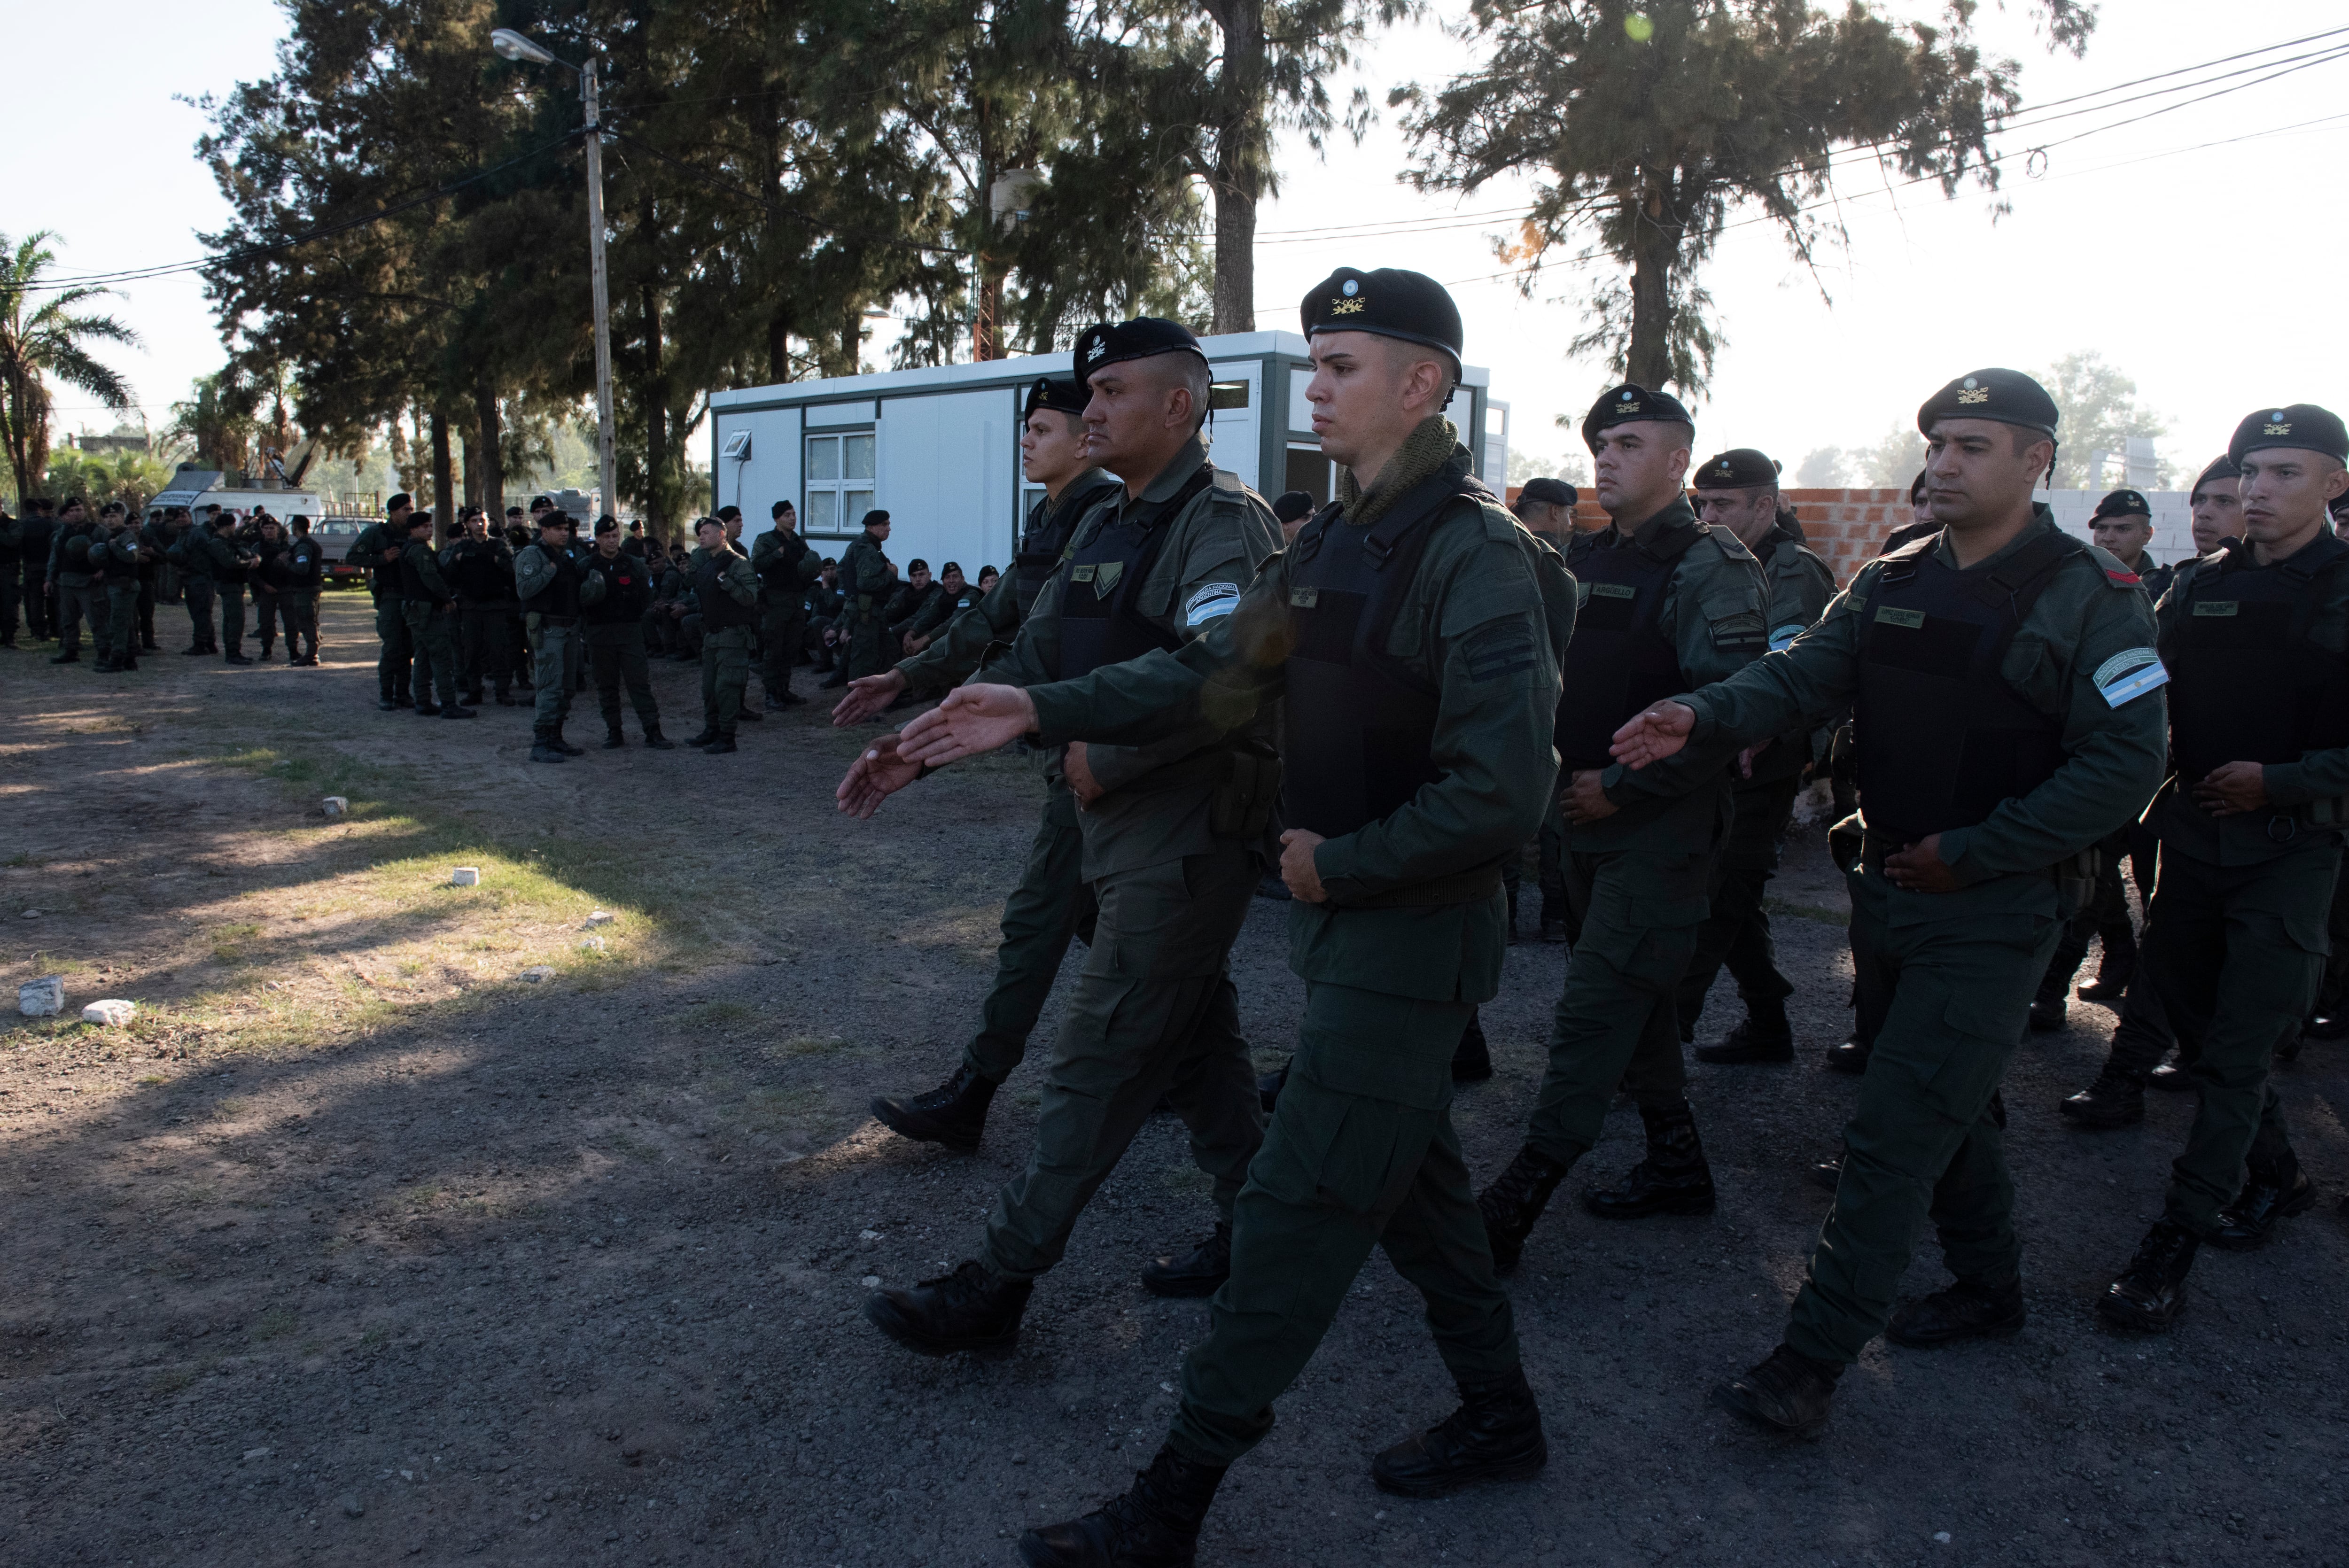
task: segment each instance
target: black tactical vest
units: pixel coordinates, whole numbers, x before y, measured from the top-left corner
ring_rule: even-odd
[[[1177,651],[1183,644],[1178,634],[1162,630],[1141,613],[1135,600],[1153,568],[1174,521],[1186,505],[1213,483],[1214,469],[1204,462],[1186,483],[1156,510],[1147,523],[1107,521],[1071,556],[1061,603],[1058,679],[1074,679],[1103,666],[1133,659],[1154,649]]]
[[[2061,720],[2029,705],[2006,684],[1999,667],[2017,631],[2065,559],[2088,548],[2066,535],[2050,531],[1997,565],[1960,571],[1935,559],[1938,533],[1892,551],[1862,606],[1859,678],[1855,711],[1862,810],[1868,830],[1912,842],[1942,830],[1979,824],[2002,801],[2025,795],[2051,778],[2064,760]]]
[[[549,615],[576,618],[581,612],[579,567],[565,552],[559,551],[549,552],[541,545],[536,547],[554,562],[554,575],[539,591],[522,601],[526,611]]]
[[[405,601],[429,603],[433,602],[433,595],[426,585],[420,570],[414,561],[414,552],[419,542],[413,542],[403,551],[398,563],[398,596]],[[431,553],[429,544],[424,546],[428,560]]]
[[[1577,582],[1587,588],[1562,664],[1563,688],[1556,717],[1555,745],[1565,770],[1602,769],[1611,765],[1610,747],[1617,728],[1652,703],[1689,689],[1671,642],[1661,630],[1660,620],[1678,559],[1702,535],[1692,523],[1664,529],[1648,545],[1632,545],[1628,537],[1611,548],[1586,547],[1570,560]]]
[[[1065,554],[1076,527],[1092,506],[1112,495],[1121,486],[1097,484],[1083,490],[1063,496],[1058,505],[1049,500],[1040,500],[1033,508],[1012,563],[1015,603],[1019,621],[1025,621],[1042,588]]]
[[[735,557],[730,554],[707,554],[695,571],[693,580],[705,632],[755,624],[757,617],[752,608],[738,603],[721,584],[724,566]]]
[[[1301,531],[1289,552],[1289,617],[1293,641],[1285,666],[1283,821],[1329,838],[1348,834],[1393,813],[1443,775],[1431,756],[1440,692],[1413,677],[1386,649],[1400,601],[1413,580],[1429,535],[1449,503],[1459,497],[1491,500],[1491,492],[1473,476],[1440,474],[1406,491],[1379,521],[1366,529],[1345,524],[1336,505],[1326,508]]]
[[[493,604],[507,599],[513,591],[512,568],[500,561],[502,553],[495,541],[466,539],[457,545],[444,573],[458,598],[471,604]]]
[[[802,592],[798,577],[799,564],[810,548],[797,531],[792,531],[770,553],[766,564],[758,570],[764,592],[788,599]]]
[[[2220,564],[2199,565],[2158,651],[2169,674],[2170,744],[2179,777],[2192,782],[2233,760],[2273,764],[2297,761],[2306,750],[2349,747],[2349,657],[2310,642],[2307,634],[2335,570],[2349,557],[2349,545],[2326,531],[2285,562],[2258,566],[2248,546],[2230,547]]]

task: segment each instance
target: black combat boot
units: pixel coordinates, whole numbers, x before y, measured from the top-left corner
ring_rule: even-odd
[[[1170,1446],[1163,1447],[1126,1493],[1079,1519],[1025,1531],[1017,1546],[1028,1568],[1194,1568],[1196,1537],[1226,1470],[1184,1460]]]
[[[479,716],[476,710],[452,702],[442,709],[440,717],[450,720],[476,719]]]
[[[819,689],[837,689],[845,686],[848,679],[843,663],[829,676],[819,684]]]
[[[925,1354],[948,1354],[959,1351],[1000,1352],[1012,1348],[1033,1282],[1003,1280],[975,1260],[966,1260],[949,1274],[905,1289],[882,1289],[868,1296],[864,1312],[869,1321],[900,1343]]]
[[[705,754],[715,755],[730,754],[736,752],[738,748],[735,738],[730,733],[719,736],[710,743],[701,748]]]
[[[1494,1076],[1486,1037],[1481,1026],[1480,1011],[1473,1008],[1452,1059],[1450,1071],[1452,1081],[1461,1083],[1488,1080]]]
[[[1547,944],[1561,944],[1566,941],[1567,924],[1565,902],[1563,898],[1554,900],[1545,894],[1543,900],[1537,932],[1537,940]]]
[[[786,686],[778,690],[767,692],[767,700],[771,706],[778,707],[791,707],[806,705],[808,699],[796,694]]]
[[[442,711],[440,706],[428,700],[419,700],[414,704],[413,710],[415,716],[421,717],[439,717]]]
[[[605,749],[625,748],[626,744],[622,728],[617,723],[608,723],[607,727],[607,737],[603,746]]]
[[[2220,1226],[2208,1239],[2210,1244],[2230,1251],[2249,1251],[2262,1245],[2276,1222],[2303,1213],[2315,1205],[2317,1189],[2299,1166],[2295,1155],[2288,1151],[2279,1159],[2253,1158],[2249,1163],[2247,1182],[2235,1199],[2219,1212]]]
[[[1407,1496],[1435,1497],[1477,1481],[1524,1480],[1538,1472],[1547,1462],[1547,1444],[1537,1403],[1520,1367],[1495,1377],[1458,1383],[1462,1404],[1449,1418],[1380,1452],[1372,1461],[1371,1476],[1379,1490]]]
[[[738,717],[741,720],[756,722],[762,721],[765,716],[762,710],[754,707],[745,701],[740,707]]]
[[[1695,1047],[1694,1054],[1699,1060],[1718,1065],[1792,1062],[1795,1045],[1783,998],[1774,998],[1758,1003],[1748,1001],[1746,1016],[1719,1043]]]
[[[1948,1288],[1901,1306],[1890,1318],[1885,1334],[1895,1343],[1913,1348],[1932,1348],[1961,1339],[1978,1337],[2008,1337],[2021,1331],[2027,1316],[2019,1280],[1996,1289],[1960,1280]]]
[[[1226,1222],[1217,1222],[1212,1233],[1185,1255],[1156,1257],[1140,1270],[1141,1284],[1152,1294],[1164,1297],[1192,1298],[1212,1295],[1230,1275],[1231,1225]]]
[[[515,699],[510,688],[500,688],[495,692],[494,700],[498,706],[515,707]]]
[[[1760,1424],[1795,1435],[1807,1435],[1825,1423],[1829,1414],[1835,1387],[1844,1369],[1842,1364],[1812,1358],[1781,1343],[1765,1360],[1719,1389],[1715,1399],[1725,1408]]]
[[[537,763],[563,763],[568,760],[564,751],[555,745],[551,732],[542,730],[534,733],[529,760]]]
[[[2083,1000],[2102,1004],[2118,1004],[2135,973],[2137,953],[2133,931],[2125,924],[2101,934],[2102,951],[2095,980],[2079,988],[2077,995]]]
[[[999,1086],[964,1063],[943,1085],[925,1093],[905,1098],[876,1097],[868,1103],[873,1115],[894,1131],[913,1140],[936,1142],[957,1150],[968,1151],[978,1147],[990,1104]]]
[[[1659,1214],[1702,1215],[1713,1212],[1717,1199],[1689,1104],[1684,1100],[1664,1109],[1640,1107],[1647,1135],[1648,1153],[1616,1187],[1588,1190],[1583,1196],[1584,1208],[1596,1216],[1624,1221]]]
[[[1833,1193],[1839,1188],[1844,1155],[1840,1150],[1837,1155],[1814,1163],[1810,1168],[1808,1175],[1813,1184]]]
[[[2154,1223],[2124,1272],[2108,1287],[2097,1308],[2101,1316],[2116,1326],[2148,1333],[2166,1333],[2185,1307],[2184,1284],[2199,1243],[2189,1231],[2165,1219]]]
[[[2163,1063],[2153,1069],[2147,1077],[2146,1088],[2167,1092],[2181,1092],[2190,1090],[2194,1087],[2189,1075],[2181,1063],[2173,1060]]]
[[[677,743],[669,740],[664,736],[659,727],[656,725],[645,729],[643,744],[648,748],[664,750],[676,748]]]
[[[1506,944],[1515,944],[1519,941],[1518,931],[1519,891],[1516,887],[1509,887],[1506,891]]]
[[[1824,1064],[1830,1069],[1854,1076],[1865,1075],[1873,1045],[1862,1041],[1856,1033],[1828,1049]]]
[[[688,748],[701,748],[713,743],[719,738],[719,733],[714,727],[705,725],[702,730],[682,743]]]
[[[565,755],[572,758],[585,755],[585,748],[568,742],[564,733],[564,721],[558,720],[554,726],[552,737],[552,744]]]
[[[81,662],[78,652],[67,652],[51,657],[49,661],[52,665],[63,665]]]
[[[1568,1172],[1571,1164],[1554,1160],[1527,1145],[1521,1148],[1500,1177],[1478,1195],[1477,1203],[1497,1273],[1506,1274],[1516,1267],[1527,1236],[1557,1188]]]
[[[1290,1065],[1285,1061],[1281,1068],[1270,1073],[1260,1075],[1257,1081],[1261,1108],[1268,1117],[1275,1111],[1278,1098],[1285,1087]]]
[[[2063,1031],[2067,1022],[2067,1002],[2072,980],[2076,972],[2080,957],[2059,951],[2051,961],[2048,970],[2044,973],[2028,1014],[2028,1029],[2035,1034]]]
[[[2134,1075],[2107,1063],[2090,1086],[2059,1102],[2058,1111],[2075,1125],[2091,1130],[2114,1129],[2142,1121],[2145,1114],[2144,1083]]]

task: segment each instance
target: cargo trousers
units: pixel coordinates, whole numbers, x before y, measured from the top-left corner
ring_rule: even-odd
[[[409,625],[403,614],[404,603],[395,593],[380,591],[375,600],[375,620],[381,648],[378,662],[379,694],[384,700],[401,700],[410,696],[411,673],[414,654]]]
[[[2199,1236],[2217,1229],[2219,1211],[2241,1190],[2247,1160],[2271,1166],[2290,1152],[2283,1118],[2270,1076],[2274,1050],[2295,1037],[2317,995],[2329,946],[2327,927],[2343,849],[2336,841],[2318,843],[2258,864],[2226,867],[2170,851],[2161,854],[2148,934],[2147,969],[2178,1045],[2180,1063],[2198,1094],[2198,1107],[2185,1150],[2175,1159],[2164,1216]]]
[[[1848,1363],[1887,1326],[1923,1221],[1931,1219],[1951,1274],[1969,1284],[2001,1289],[2019,1278],[2020,1247],[2013,1222],[2014,1191],[2004,1152],[2000,1082],[2025,1029],[2028,1008],[2064,923],[2055,912],[2035,914],[1984,907],[2013,877],[1949,894],[1906,893],[1889,887],[1878,865],[1864,861],[1848,871],[1854,964],[1863,989],[1885,999],[1869,1063],[1845,1134],[1840,1180],[1792,1310],[1785,1344],[1815,1358]]]
[[[1802,782],[1797,775],[1743,787],[1734,790],[1733,824],[1709,883],[1708,913],[1698,932],[1689,965],[1677,990],[1676,1011],[1681,1038],[1689,1040],[1717,974],[1726,965],[1746,1005],[1785,1000],[1795,989],[1777,966],[1764,891],[1779,867],[1782,841]]]
[[[1488,1243],[1452,1118],[1449,1064],[1473,1005],[1409,998],[1322,982],[1309,982],[1297,1051],[1270,1125],[1233,1210],[1232,1274],[1211,1300],[1209,1336],[1185,1355],[1170,1445],[1193,1462],[1226,1467],[1262,1440],[1274,1424],[1272,1406],[1309,1361],[1375,1246],[1421,1295],[1440,1356],[1456,1380],[1479,1381],[1507,1374],[1520,1365],[1511,1303],[1495,1277]],[[1375,1055],[1420,1069],[1366,1078],[1357,1066],[1366,1042],[1376,1042]]]
[[[1673,1109],[1685,1099],[1686,1075],[1676,1018],[1675,995],[1704,921],[1714,852],[1709,848],[1687,851],[1637,849],[1569,851],[1564,864],[1569,910],[1578,934],[1567,963],[1564,988],[1554,1011],[1546,1071],[1526,1135],[1527,1145],[1556,1161],[1569,1165],[1596,1145],[1619,1085],[1644,1109]]]
[[[808,620],[804,600],[794,594],[787,603],[779,603],[762,599],[759,632],[762,655],[760,674],[763,689],[770,702],[780,703],[790,697],[791,668],[799,661]]]
[[[621,689],[624,684],[644,733],[654,734],[661,729],[657,706],[650,686],[647,659],[641,627],[635,621],[591,625],[585,628],[587,650],[604,721],[610,731],[617,733],[622,727]]]
[[[730,738],[736,732],[747,687],[752,628],[742,624],[708,630],[702,638],[700,654],[701,690],[705,732]]]
[[[1038,828],[1020,881],[1004,902],[995,980],[982,1004],[981,1027],[966,1047],[965,1065],[999,1086],[1022,1060],[1041,1009],[1052,988],[1071,940],[1093,941],[1097,913],[1093,890],[1081,875],[1082,846],[1075,795],[1059,779],[1050,780]]]
[[[202,653],[218,652],[217,640],[212,618],[215,589],[214,580],[207,577],[183,576],[181,583],[182,598],[191,624],[191,652]]]
[[[1238,1030],[1237,994],[1226,971],[1227,952],[1247,914],[1262,867],[1249,846],[1237,841],[1216,841],[1214,850],[1094,879],[1098,912],[1092,945],[1065,1012],[1042,1088],[1035,1142],[1027,1169],[1000,1191],[989,1216],[981,1260],[1006,1280],[1034,1280],[1059,1262],[1079,1215],[1164,1096],[1189,1129],[1193,1158],[1212,1181],[1215,1206],[1226,1220],[1262,1140],[1262,1116],[1247,1042]]]
[[[82,622],[88,621],[93,656],[105,657],[109,645],[109,611],[105,586],[60,581],[57,584],[59,612],[58,631],[62,656],[78,657],[80,652]]]
[[[460,681],[472,702],[481,700],[485,676],[490,680],[495,697],[509,696],[512,684],[510,623],[515,612],[511,604],[460,603],[457,614],[460,654]]]
[[[572,690],[583,656],[582,629],[574,619],[564,624],[543,616],[528,634],[532,639],[534,678],[533,737],[541,741],[558,734],[570,711]]]
[[[100,654],[117,665],[126,665],[134,660],[140,649],[138,610],[141,586],[135,580],[120,583],[109,582],[103,590],[106,602],[106,619]]]
[[[412,689],[418,705],[422,706],[434,692],[441,707],[457,707],[457,661],[453,612],[424,601],[407,601],[402,607],[413,660]]]

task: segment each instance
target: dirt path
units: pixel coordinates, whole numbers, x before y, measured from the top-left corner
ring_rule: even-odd
[[[868,1094],[935,1083],[951,1066],[988,980],[995,911],[1032,833],[1039,789],[1016,758],[948,771],[868,825],[837,818],[828,791],[855,744],[802,709],[747,727],[736,757],[595,751],[561,769],[526,765],[527,712],[490,707],[470,725],[377,714],[362,603],[329,599],[327,668],[238,670],[167,653],[119,678],[0,651],[0,903],[6,984],[64,971],[70,1005],[123,995],[143,1009],[126,1031],[11,1018],[0,1039],[0,1563],[1008,1564],[1019,1526],[1092,1506],[1155,1448],[1181,1350],[1204,1330],[1205,1305],[1147,1297],[1133,1271],[1209,1217],[1177,1126],[1151,1124],[1038,1293],[1019,1354],[995,1364],[911,1357],[857,1316],[866,1278],[902,1283],[969,1253],[991,1192],[1019,1167],[1033,1121],[1035,1064],[1013,1078],[980,1154],[964,1159],[902,1144],[864,1116]],[[1810,832],[1777,888],[1804,1057],[1793,1069],[1696,1069],[1694,1094],[1724,1202],[1712,1220],[1610,1229],[1561,1202],[1513,1288],[1554,1455],[1539,1481],[1425,1505],[1380,1496],[1365,1457],[1451,1404],[1411,1293],[1376,1263],[1264,1447],[1231,1476],[1202,1545],[1203,1563],[2343,1563],[2349,1460],[2341,1314],[2349,1233],[2330,1206],[2349,1174],[2342,1047],[2315,1046],[2282,1079],[2296,1139],[2328,1202],[2260,1255],[2205,1255],[2180,1331],[2149,1343],[2101,1333],[2090,1305],[2147,1223],[2191,1107],[2159,1097],[2143,1128],[2090,1138],[2064,1128],[2053,1102],[2094,1073],[2109,1015],[2079,1004],[2071,1032],[2026,1043],[2008,1083],[2033,1321],[2016,1342],[1930,1355],[1872,1350],[1817,1443],[1770,1442],[1708,1408],[1705,1390],[1774,1343],[1826,1202],[1803,1170],[1831,1147],[1853,1086],[1815,1065],[1846,1025],[1841,895]],[[1480,1175],[1506,1161],[1535,1085],[1562,952],[1524,944],[1487,1018],[1501,1074],[1461,1095],[1459,1122]],[[1278,905],[1258,903],[1234,958],[1246,1026],[1267,1062],[1284,1055],[1298,1007]],[[663,663],[656,677],[672,735],[694,728],[695,672]],[[1608,1180],[1637,1157],[1637,1119],[1623,1111],[1588,1168]],[[455,864],[482,868],[480,889],[445,886]],[[1930,1249],[1907,1288],[1940,1283]]]

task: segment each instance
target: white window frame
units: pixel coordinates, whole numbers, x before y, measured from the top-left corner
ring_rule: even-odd
[[[860,521],[865,511],[877,508],[879,460],[877,423],[869,423],[807,429],[802,433],[801,514],[803,533],[810,538],[853,539],[861,531]],[[870,442],[874,459],[870,477],[850,478],[846,473],[849,443],[860,439]],[[826,445],[837,452],[833,479],[818,479],[818,447]],[[818,495],[826,497],[834,521],[828,524],[819,522]]]

